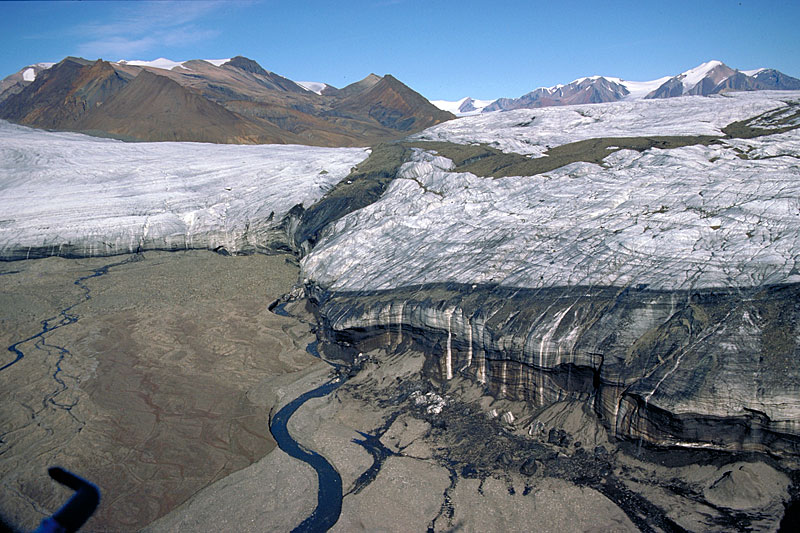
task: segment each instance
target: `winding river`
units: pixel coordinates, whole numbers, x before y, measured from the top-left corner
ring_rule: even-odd
[[[308,464],[315,470],[318,480],[317,506],[311,514],[292,531],[296,533],[326,531],[335,525],[339,518],[341,512],[343,493],[341,476],[331,464],[320,454],[303,446],[295,440],[288,431],[287,424],[298,408],[310,399],[322,397],[332,392],[344,383],[344,379],[340,377],[331,380],[316,388],[301,395],[280,409],[270,420],[270,430],[280,449],[292,457]],[[311,355],[321,359],[337,369],[341,367],[322,358],[317,349],[317,341],[309,344],[306,349]],[[285,309],[285,302],[273,307],[272,312],[281,316],[292,316]]]
[[[318,482],[317,507],[293,532],[307,532],[328,531],[338,520],[341,512],[342,500],[342,482],[341,477],[334,467],[321,455],[304,447],[292,438],[287,428],[287,423],[296,410],[309,399],[322,397],[333,391],[342,384],[342,380],[337,379],[328,382],[298,397],[282,408],[275,414],[270,423],[270,429],[280,449],[289,455],[310,465],[317,472]]]

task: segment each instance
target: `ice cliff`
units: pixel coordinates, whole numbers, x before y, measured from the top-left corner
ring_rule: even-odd
[[[132,143],[32,130],[0,122],[0,258],[107,255],[150,249],[209,248],[232,253],[291,249],[303,256],[301,280],[321,320],[320,334],[344,350],[415,347],[427,354],[427,370],[444,380],[463,374],[484,383],[497,394],[544,405],[567,397],[587,400],[614,435],[662,444],[800,453],[800,180],[800,92],[762,92],[710,98],[690,97],[528,110],[466,117],[426,130],[409,142],[381,145],[371,150],[293,146],[225,146],[190,143]],[[421,139],[462,145],[488,143],[504,151],[545,158],[550,148],[597,137],[638,138],[645,136],[683,136],[682,148],[629,150],[605,143],[601,159],[581,160],[535,175],[492,178],[459,171],[454,162],[420,143]]]
[[[362,350],[378,346],[415,346],[429,354],[429,369],[445,381],[459,372],[486,383],[496,393],[542,405],[564,398],[586,398],[615,435],[663,444],[800,453],[800,264],[800,161],[800,132],[780,130],[770,117],[797,117],[796,105],[739,95],[717,101],[728,108],[722,122],[738,120],[777,107],[779,111],[760,118],[760,126],[778,132],[745,139],[732,138],[669,150],[615,150],[599,164],[576,163],[539,175],[493,179],[453,171],[453,162],[436,154],[418,149],[378,201],[330,224],[303,263],[303,278],[332,342]],[[658,135],[683,122],[692,133],[724,126],[704,123],[691,98],[678,100],[667,114],[661,103],[626,104],[625,119],[611,112],[616,104],[598,105],[594,114],[616,123],[620,136],[644,129]],[[482,115],[439,126],[419,135],[468,143],[505,130]],[[553,107],[554,123],[568,123],[579,110]],[[555,142],[567,142],[586,136],[581,128],[565,128]],[[495,114],[501,125],[513,119]],[[800,94],[782,96],[788,103]]]

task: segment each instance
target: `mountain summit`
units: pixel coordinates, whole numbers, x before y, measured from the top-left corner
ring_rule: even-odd
[[[0,86],[0,118],[24,125],[55,130],[75,131],[130,140],[159,141],[194,141],[220,143],[295,143],[326,146],[363,146],[404,136],[455,117],[434,106],[423,97],[390,75],[382,77],[371,74],[361,81],[339,90],[329,85],[316,93],[289,79],[267,70],[252,59],[238,56],[227,60],[195,60],[180,62],[167,60],[110,62],[69,57],[52,66],[29,66],[3,80]]]
[[[773,69],[764,68],[750,71],[736,70],[717,60],[711,60],[680,74],[643,82],[631,81],[609,76],[595,76],[579,78],[565,85],[538,88],[518,98],[499,98],[481,109],[485,112],[577,104],[611,102],[620,100],[668,98],[690,95],[705,96],[732,91],[775,90],[800,90],[800,80]],[[458,115],[473,114],[459,108],[463,99],[457,102],[439,101],[434,102],[439,108],[449,110]]]

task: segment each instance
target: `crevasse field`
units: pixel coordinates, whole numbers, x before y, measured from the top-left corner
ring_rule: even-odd
[[[720,286],[749,286],[800,281],[800,181],[800,131],[665,150],[614,150],[601,165],[579,162],[539,175],[494,179],[450,171],[453,162],[419,150],[378,202],[340,219],[303,263],[305,277],[336,290],[372,290],[435,282],[488,283],[525,287],[644,284],[653,289],[687,289]],[[799,93],[741,93],[725,97],[697,97],[564,107],[486,114],[445,123],[418,134],[416,138],[464,143],[492,143],[506,151],[540,154],[548,147],[593,137],[694,134],[722,135],[720,128],[798,99]]]

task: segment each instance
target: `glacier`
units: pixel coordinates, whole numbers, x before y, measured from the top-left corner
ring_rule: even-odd
[[[238,146],[197,143],[129,143],[77,134],[48,132],[0,122],[0,259],[21,259],[51,255],[74,256],[112,255],[151,249],[169,250],[195,248],[224,249],[229,253],[267,251],[286,213],[297,205],[309,206],[348,174],[351,168],[369,155],[368,148],[324,148],[289,145]]]
[[[800,161],[794,156],[800,149],[800,132],[796,131],[749,140],[724,141],[713,145],[649,151],[618,150],[604,159],[604,165],[577,162],[540,175],[492,179],[448,171],[453,162],[418,149],[412,162],[406,163],[381,200],[337,221],[303,263],[305,276],[334,290],[382,290],[423,283],[466,282],[535,288],[551,286],[645,284],[654,289],[671,290],[800,282],[800,235],[796,229],[800,223]]]
[[[582,140],[604,137],[715,135],[723,136],[721,129],[733,122],[743,120],[776,108],[787,106],[786,102],[798,99],[798,91],[760,91],[756,92],[742,92],[710,96],[683,96],[672,101],[658,100],[626,100],[603,104],[591,104],[508,111],[481,114],[443,123],[413,135],[412,139],[430,141],[443,141],[464,144],[485,144],[508,153],[517,153],[536,157],[541,156],[550,148]]]
[[[670,149],[625,150],[612,146],[602,163],[575,162],[539,175],[492,178],[456,171],[455,163],[421,144],[378,201],[329,224],[301,265],[306,294],[317,306],[328,342],[360,351],[418,349],[427,355],[427,366],[443,382],[460,373],[485,384],[495,394],[543,407],[560,400],[587,401],[614,436],[665,445],[800,454],[800,329],[800,231],[800,133],[796,127],[798,92],[600,104],[491,114],[460,119],[425,130],[414,138],[470,144],[489,141],[504,150],[539,155],[538,149],[599,136],[717,134],[718,140]],[[764,113],[751,123],[762,128],[750,138],[723,137],[722,127]]]

